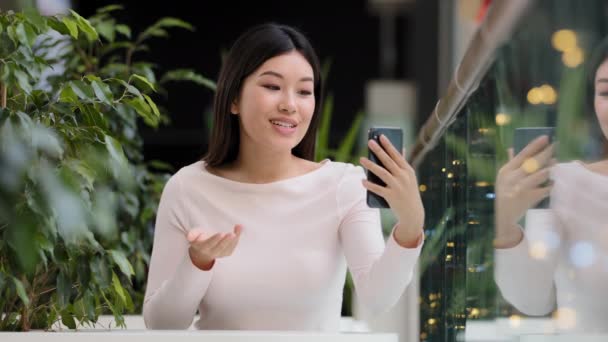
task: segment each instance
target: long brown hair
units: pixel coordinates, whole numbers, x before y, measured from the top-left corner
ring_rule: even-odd
[[[319,123],[322,104],[322,84],[320,64],[312,46],[306,37],[296,29],[288,26],[268,23],[251,28],[238,38],[228,53],[220,72],[214,99],[213,118],[213,125],[209,142],[208,152],[202,159],[211,167],[221,166],[233,161],[237,158],[239,152],[240,132],[238,117],[230,112],[231,104],[238,98],[244,80],[270,58],[296,50],[308,61],[313,70],[315,102],[315,107],[309,128],[302,140],[292,151],[293,155],[309,160],[314,161],[316,136]]]

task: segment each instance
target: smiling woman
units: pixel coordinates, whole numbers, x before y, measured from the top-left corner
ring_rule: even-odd
[[[183,329],[189,327],[198,308],[200,319],[196,324],[197,329],[308,330],[338,331],[343,290],[347,266],[351,271],[359,301],[373,313],[380,313],[390,308],[399,298],[410,281],[423,241],[422,223],[424,215],[414,171],[400,152],[385,139],[372,148],[388,169],[382,168],[366,159],[361,162],[373,169],[388,186],[382,187],[363,183],[366,177],[362,167],[331,161],[314,162],[316,132],[320,117],[322,82],[318,60],[308,41],[299,31],[286,26],[266,24],[252,28],[241,36],[230,50],[220,74],[214,105],[214,123],[208,154],[202,160],[181,169],[166,184],[159,206],[147,289],[144,304],[144,318],[148,329]],[[381,228],[379,211],[366,205],[366,188],[386,197],[398,221],[385,244]]]

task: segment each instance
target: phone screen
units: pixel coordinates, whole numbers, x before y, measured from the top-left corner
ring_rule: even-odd
[[[397,150],[401,152],[403,147],[403,130],[398,127],[372,127],[368,132],[368,139],[374,139],[381,147],[382,145],[379,139],[381,135],[385,135]],[[367,203],[369,207],[376,208],[389,208],[388,204],[384,198],[368,190],[367,193]],[[380,178],[368,170],[367,173],[367,179],[372,182],[382,186],[386,185]],[[368,159],[373,162],[383,167],[384,167],[382,163],[371,150],[368,149]]]

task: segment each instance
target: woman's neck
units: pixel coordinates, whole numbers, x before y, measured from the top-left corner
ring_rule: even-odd
[[[586,167],[595,172],[604,175],[608,176],[608,160],[604,160],[592,163],[586,165]]]
[[[240,181],[251,183],[268,183],[280,180],[294,176],[298,171],[299,159],[290,153],[246,153],[240,153],[236,159],[230,166],[233,176],[238,177]]]

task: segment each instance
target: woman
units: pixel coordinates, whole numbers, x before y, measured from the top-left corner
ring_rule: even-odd
[[[496,208],[495,271],[496,281],[505,299],[525,314],[536,315],[545,315],[557,308],[557,328],[562,331],[607,332],[608,306],[605,300],[605,294],[608,289],[608,160],[586,163],[575,161],[554,165],[552,158],[554,147],[545,135],[533,141],[516,156],[511,158],[499,171],[496,183]],[[591,85],[593,91],[593,106],[604,138],[608,138],[608,46],[605,42],[598,49],[591,60]],[[549,209],[529,209],[548,196],[551,204]],[[517,223],[525,215],[526,217],[525,232]],[[533,170],[524,165],[531,160],[536,162],[526,164],[539,166]],[[551,186],[543,185],[549,178],[554,182]]]
[[[383,187],[367,183],[362,167],[325,160],[320,163],[313,162],[316,132],[320,119],[322,83],[318,59],[306,38],[294,28],[266,23],[246,31],[232,46],[220,73],[214,104],[214,125],[207,154],[202,160],[179,170],[165,186],[158,210],[153,250],[143,311],[147,327],[154,329],[184,329],[189,327],[198,308],[200,319],[196,324],[197,329],[246,329],[338,331],[346,264],[352,273],[359,298],[374,314],[384,311],[397,301],[410,281],[422,245],[424,213],[414,171],[388,139],[382,139],[383,148],[370,142],[371,147],[387,167],[383,168],[362,157],[361,164],[381,177],[388,185]],[[385,246],[381,230],[378,210],[366,207],[365,188],[386,198],[398,220]]]

